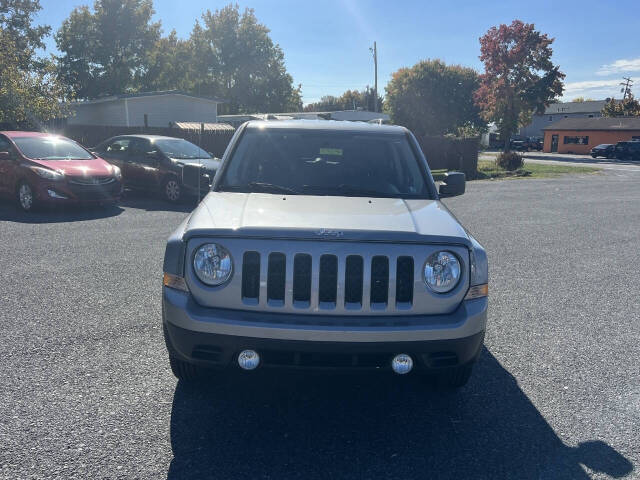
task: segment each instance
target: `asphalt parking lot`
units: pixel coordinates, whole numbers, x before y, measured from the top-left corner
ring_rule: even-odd
[[[470,384],[456,394],[439,391],[410,378],[388,376],[258,375],[221,378],[201,390],[178,384],[169,369],[161,333],[160,294],[164,241],[191,207],[170,208],[161,202],[132,195],[118,208],[24,215],[6,203],[0,204],[0,326],[0,371],[2,375],[0,422],[0,478],[8,478],[362,478],[473,478],[564,479],[640,477],[640,205],[640,169],[552,179],[470,182],[464,196],[446,200],[447,205],[487,248],[491,265],[490,316],[485,348]]]

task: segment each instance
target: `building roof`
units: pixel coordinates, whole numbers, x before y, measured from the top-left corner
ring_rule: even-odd
[[[177,95],[207,101],[214,103],[224,103],[224,101],[216,98],[194,95],[193,94],[178,90],[168,90],[164,91],[142,92],[124,94],[118,94],[89,100],[70,102],[70,104],[75,106],[92,104],[115,101],[123,99],[133,99],[156,96]]]
[[[598,100],[594,101],[554,103],[545,108],[545,115],[562,114],[591,113],[597,113],[602,110],[607,102],[607,100]]]
[[[234,120],[249,120],[253,119],[258,120],[276,120],[299,119],[314,119],[318,117],[327,119],[331,119],[333,114],[370,114],[375,117],[387,120],[389,119],[389,115],[381,112],[373,112],[366,110],[335,110],[333,111],[290,112],[270,113],[234,114],[228,115],[218,115],[218,119],[231,121]]]
[[[213,123],[191,122],[173,122],[173,127],[183,130],[193,130],[200,131],[202,124],[205,131],[215,131],[219,132],[226,131],[234,131],[235,129],[231,125],[224,123]]]
[[[404,127],[393,125],[385,125],[373,124],[365,122],[356,122],[340,120],[315,120],[295,119],[297,120],[267,121],[257,120],[248,122],[247,128],[258,129],[281,129],[314,130],[325,130],[368,133],[387,133],[404,134],[408,130]]]
[[[595,117],[591,118],[587,117],[576,117],[572,118],[564,118],[544,128],[543,130],[608,130],[612,131],[629,130],[640,130],[640,117]]]

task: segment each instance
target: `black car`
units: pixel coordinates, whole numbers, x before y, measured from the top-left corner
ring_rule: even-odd
[[[538,137],[528,137],[524,143],[527,150],[531,150],[542,151],[543,147],[543,142],[542,138]]]
[[[184,139],[152,135],[123,135],[108,139],[93,149],[95,153],[109,162],[118,166],[122,172],[122,180],[126,188],[158,192],[167,200],[174,203],[179,201],[186,195],[197,196],[199,192],[203,195],[207,193],[216,171],[220,165],[220,160],[212,157],[209,153]]]
[[[616,145],[612,144],[601,144],[592,148],[590,153],[593,158],[602,157],[610,159],[611,158],[615,158],[615,149]]]
[[[526,149],[526,144],[524,139],[518,138],[514,138],[510,140],[510,149],[513,151],[525,151]]]
[[[622,160],[640,160],[640,141],[635,140],[633,141],[626,141],[618,142],[615,147],[615,158]]]

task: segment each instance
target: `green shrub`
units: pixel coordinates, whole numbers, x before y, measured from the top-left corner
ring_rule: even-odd
[[[515,152],[503,152],[498,155],[496,160],[497,166],[505,170],[510,171],[514,171],[519,169],[524,166],[524,162],[523,157]]]

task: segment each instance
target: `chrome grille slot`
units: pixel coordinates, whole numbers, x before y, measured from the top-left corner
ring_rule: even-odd
[[[267,299],[270,306],[284,306],[286,271],[286,256],[282,253],[270,253],[268,259],[267,284]]]
[[[327,254],[321,256],[320,261],[319,276],[319,302],[321,308],[335,308],[336,304],[337,294],[338,270],[338,263],[336,255],[325,255]]]
[[[260,266],[260,253],[253,251],[244,252],[243,258],[242,275],[242,287],[241,287],[243,302],[254,305],[258,304],[259,298]]]
[[[397,258],[396,273],[396,308],[410,308],[413,301],[414,261],[412,257],[406,256],[401,256]]]
[[[345,308],[361,308],[362,304],[363,288],[363,275],[364,271],[363,264],[363,257],[356,255],[350,255],[346,257],[345,282]]]
[[[296,254],[294,258],[293,283],[293,301],[295,306],[303,307],[307,307],[310,305],[311,295],[311,282],[312,266],[311,255],[307,254]]]
[[[371,281],[370,300],[372,309],[381,309],[386,308],[388,302],[389,290],[389,259],[385,256],[374,256],[371,260]]]

